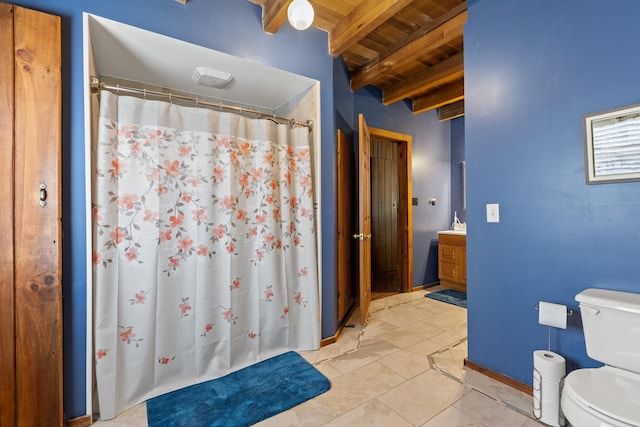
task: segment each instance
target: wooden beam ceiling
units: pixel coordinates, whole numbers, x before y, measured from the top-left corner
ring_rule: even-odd
[[[459,80],[453,83],[434,90],[429,92],[425,95],[413,97],[412,100],[412,109],[413,113],[419,113],[443,106],[458,101],[463,100],[464,96],[464,80]]]
[[[349,70],[351,90],[355,91],[369,85],[379,88],[383,93],[384,105],[411,98],[412,112],[417,113],[438,108],[438,112],[452,110],[456,115],[463,111],[464,85],[463,31],[467,18],[467,2],[463,0],[310,0],[315,10],[315,18],[313,26],[328,33],[328,52],[334,56],[342,56]],[[287,21],[287,8],[292,0],[248,0],[262,6],[264,32],[276,33]],[[448,104],[456,105],[453,109],[446,110]]]
[[[331,55],[335,57],[341,54],[351,46],[357,43],[374,30],[412,2],[414,0],[365,0],[353,9],[349,15],[337,23],[331,32],[329,32],[329,50]]]
[[[411,76],[411,78],[404,79],[384,89],[383,90],[383,104],[388,105],[404,99],[425,93],[444,85],[460,80],[464,75],[464,60],[462,52],[434,65],[418,73]]]
[[[291,0],[266,0],[263,6],[263,31],[271,34],[275,34],[287,20],[287,10]]]
[[[399,67],[413,60],[417,56],[434,51],[443,45],[452,41],[456,38],[462,37],[463,25],[467,18],[466,2],[462,5],[444,14],[430,25],[395,44],[380,57],[368,63],[352,74],[351,87],[354,91],[374,82],[383,75],[395,67]]]

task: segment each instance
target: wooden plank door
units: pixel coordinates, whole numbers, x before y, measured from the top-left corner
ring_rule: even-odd
[[[351,207],[353,203],[352,194],[352,162],[353,158],[351,146],[351,142],[342,131],[338,130],[338,144],[337,163],[338,167],[337,182],[338,195],[337,212],[337,225],[338,243],[337,247],[338,275],[337,320],[341,322],[351,306],[353,299],[352,265],[351,256],[352,240],[351,236],[353,227]]]
[[[0,426],[11,426],[15,424],[15,329],[14,306],[15,295],[14,291],[15,275],[14,271],[13,206],[13,178],[14,174],[13,165],[14,91],[13,78],[14,72],[13,49],[13,7],[5,3],[0,3],[0,170],[2,174],[0,180],[0,326]]]
[[[386,291],[398,290],[400,283],[398,257],[399,250],[398,239],[398,200],[399,196],[398,185],[398,172],[397,143],[378,138],[372,132],[371,141],[371,209],[372,235],[377,236],[372,241],[372,284],[373,292],[377,291],[376,282]]]
[[[395,153],[397,160],[397,229],[398,261],[401,292],[412,292],[413,261],[412,252],[412,174],[411,170],[412,148],[412,136],[378,128],[370,127],[369,132],[373,147],[373,141],[377,139],[387,141],[395,145]],[[372,227],[374,241],[381,239],[380,235],[376,234],[376,230]],[[377,190],[372,187],[373,199],[377,196]],[[373,157],[373,148],[371,148],[372,155]]]
[[[3,389],[0,418],[2,425],[33,426],[54,426],[63,424],[62,383],[62,311],[60,170],[61,145],[61,58],[60,18],[20,7],[0,4],[3,36],[8,25],[13,29],[12,47],[7,48],[7,40],[3,37],[1,66],[4,73],[7,59],[12,62],[13,71],[0,77],[3,96],[8,91],[13,92],[13,135],[10,142],[4,127],[0,129],[3,153],[13,160],[13,170],[2,167],[2,180],[7,192],[2,194],[3,211],[13,211],[13,217],[3,217],[0,226],[13,242],[13,269],[2,268],[2,285],[3,319],[11,317],[10,323],[14,328],[11,356],[3,356],[2,362],[13,366],[13,384],[7,393]],[[4,344],[7,339],[4,329],[0,341]],[[2,387],[10,379],[3,374]],[[13,295],[13,301],[8,301],[8,295]]]
[[[359,114],[359,156],[358,161],[359,169],[358,174],[359,178],[358,193],[359,204],[358,227],[358,234],[354,235],[359,241],[359,276],[361,324],[364,324],[368,314],[368,310],[371,299],[371,181],[370,158],[370,132],[363,115]]]

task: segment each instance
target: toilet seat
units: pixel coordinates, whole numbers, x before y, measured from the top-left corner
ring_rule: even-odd
[[[640,427],[640,374],[636,374],[616,368],[605,366],[600,368],[590,369],[579,369],[572,372],[565,378],[561,406],[564,414],[571,423],[576,426],[595,427],[605,426],[626,427]]]

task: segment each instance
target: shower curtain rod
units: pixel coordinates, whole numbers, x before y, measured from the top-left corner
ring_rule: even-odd
[[[233,111],[258,115],[259,118],[265,117],[265,119],[272,120],[279,124],[282,122],[291,126],[301,126],[308,127],[310,131],[313,130],[313,121],[309,120],[301,122],[294,119],[267,114],[256,110],[225,104],[203,100],[196,97],[192,97],[144,89],[123,86],[117,85],[115,86],[100,82],[98,78],[91,76],[90,83],[91,93],[97,94],[101,89],[119,92],[124,92],[161,97],[183,101],[192,102],[196,104],[196,106],[201,105],[223,109],[229,111]]]

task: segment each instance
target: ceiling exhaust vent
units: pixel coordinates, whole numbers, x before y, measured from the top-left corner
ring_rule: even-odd
[[[234,77],[232,74],[204,67],[197,67],[194,72],[192,79],[194,82],[200,85],[217,88],[222,88],[229,84]]]

